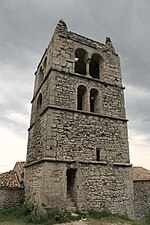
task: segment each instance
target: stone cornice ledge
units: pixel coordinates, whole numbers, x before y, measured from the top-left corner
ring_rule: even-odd
[[[50,162],[67,163],[74,164],[72,163],[77,164],[86,164],[101,165],[108,165],[109,163],[110,162],[102,161],[94,161],[78,160],[67,160],[63,159],[47,158],[42,158],[44,159],[37,160],[33,162],[26,164],[25,167],[29,167],[33,165],[45,162]],[[129,167],[132,167],[132,164],[128,163],[114,163],[116,162],[110,164],[113,166]]]
[[[84,114],[88,115],[101,117],[106,118],[112,119],[115,120],[119,120],[127,122],[128,120],[128,119],[120,117],[110,116],[102,114],[95,113],[81,110],[72,109],[58,106],[53,105],[49,105],[46,107],[45,108],[41,113],[40,116],[42,115],[50,108],[59,110],[72,112]]]
[[[114,120],[118,120],[126,122],[128,122],[128,119],[119,117],[115,117],[102,114],[94,113],[81,110],[78,110],[66,108],[58,106],[53,105],[49,105],[46,107],[45,108],[41,113],[40,116],[42,116],[47,110],[51,108],[52,109],[54,109],[64,111],[79,113],[88,115],[100,117],[107,118]],[[28,131],[33,127],[35,123],[32,123],[28,129]]]
[[[130,167],[132,167],[132,164],[130,163],[122,163],[118,162],[120,163],[114,162],[113,165],[116,166]]]
[[[112,86],[116,88],[123,89],[124,91],[125,87],[124,86],[120,86],[117,84],[110,83],[105,81],[100,80],[102,79],[97,79],[92,77],[89,75],[83,75],[73,72],[67,72],[63,70],[62,70],[52,67],[51,70],[62,73],[63,74],[68,74],[79,77],[83,79],[85,79],[95,81],[101,83],[105,85]]]

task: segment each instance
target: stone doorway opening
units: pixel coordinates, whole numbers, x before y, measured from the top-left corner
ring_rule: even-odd
[[[76,184],[75,186],[76,181],[75,183],[76,177],[76,169],[67,169],[66,175],[67,177],[67,194],[71,194],[73,197],[75,192],[75,188]]]
[[[77,190],[76,177],[77,169],[74,169],[70,168],[72,169],[67,169],[66,173],[67,181],[67,195],[68,205],[70,209],[73,209],[76,205],[76,198]]]

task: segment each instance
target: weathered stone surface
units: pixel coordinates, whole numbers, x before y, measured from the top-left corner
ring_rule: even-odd
[[[68,31],[64,22],[60,21],[56,28],[54,35],[47,49],[40,62],[36,72],[35,86],[32,104],[31,122],[29,132],[25,186],[26,188],[26,200],[35,202],[41,207],[47,208],[52,207],[58,207],[63,208],[67,207],[68,198],[73,201],[75,206],[80,210],[89,208],[98,209],[108,209],[114,213],[126,214],[132,218],[134,217],[133,204],[133,190],[131,174],[131,166],[129,158],[127,127],[127,122],[125,114],[124,99],[119,58],[115,51],[112,43],[108,39],[106,44],[102,44],[74,33]]]
[[[135,215],[136,219],[140,219],[141,220],[146,219],[144,218],[148,215],[150,208],[150,181],[146,181],[142,180],[144,181],[135,181],[133,182],[134,198],[134,203]]]
[[[0,209],[3,208],[8,208],[21,205],[23,203],[24,199],[24,190],[14,189],[0,189]]]

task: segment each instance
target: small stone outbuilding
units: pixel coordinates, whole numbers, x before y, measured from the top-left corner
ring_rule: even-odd
[[[133,167],[132,170],[133,178],[133,182],[134,200],[134,205],[135,215],[136,219],[143,220],[149,211],[150,209],[150,170],[144,169],[146,168],[138,167]]]
[[[24,187],[23,183],[24,175],[24,168],[25,162],[17,162],[15,165],[14,169],[4,173],[0,174],[0,208],[9,208],[13,206],[17,206],[23,203],[24,199]]]

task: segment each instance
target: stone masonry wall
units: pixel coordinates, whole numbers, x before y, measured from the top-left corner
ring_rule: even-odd
[[[26,200],[35,202],[41,207],[47,208],[56,206],[64,208],[67,204],[67,183],[69,179],[75,179],[75,187],[71,187],[73,191],[72,197],[76,203],[77,208],[82,209],[92,208],[96,209],[101,208],[107,208],[116,213],[126,214],[130,217],[134,217],[132,199],[133,198],[131,174],[131,166],[129,158],[127,123],[125,112],[123,91],[119,58],[115,51],[110,38],[107,38],[106,43],[102,44],[74,33],[68,31],[65,23],[60,21],[56,28],[52,39],[40,62],[36,72],[35,87],[32,103],[31,121],[29,131],[25,187],[26,189]],[[77,49],[82,49],[86,54],[83,60],[86,67],[86,74],[82,75],[75,72],[75,66],[76,62],[75,53]],[[93,54],[99,55],[100,59],[100,63],[96,61],[97,68],[101,73],[93,79],[90,75],[90,63]],[[80,111],[77,102],[78,97],[83,99],[83,96],[78,96],[80,84],[86,90],[84,97],[84,106]],[[91,90],[94,90],[94,101],[96,101],[96,111],[92,112],[92,99]],[[68,172],[73,173],[71,176]],[[76,173],[76,178],[73,177]]]
[[[139,220],[145,219],[145,217],[150,209],[150,181],[135,181],[133,182],[134,198],[134,203],[135,215],[136,219],[141,219]]]
[[[99,91],[100,95],[100,111],[98,114],[105,116],[116,118],[125,118],[124,101],[123,94],[123,90],[109,85],[105,85],[100,82],[97,82],[93,80],[86,79],[80,76],[77,77],[53,71],[45,83],[41,88],[42,98],[43,99],[41,113],[48,106],[60,107],[63,109],[70,109],[77,110],[77,87],[82,84],[87,87],[88,97],[91,89],[91,88],[95,88]],[[34,124],[29,132],[29,138],[28,157],[31,159],[44,157],[43,152],[44,148],[47,151],[47,147],[45,148],[46,133],[45,128],[46,124],[50,124],[47,126],[51,127],[51,123],[55,123],[53,119],[51,114],[48,119],[45,114],[41,116],[37,115],[37,100],[39,95],[38,94],[33,103],[32,110],[32,116],[31,125]],[[118,136],[119,138],[122,136],[124,144],[124,149],[128,150],[128,144],[125,140],[127,137],[127,129],[125,123],[127,122],[120,122],[119,123],[120,128],[115,128],[115,124],[117,124],[117,121],[111,123],[111,132],[108,136],[111,134],[115,136],[115,133],[119,132]],[[86,127],[89,126],[89,133],[90,131],[90,124],[96,123],[96,129],[104,118],[99,120],[93,115],[88,117],[88,121],[84,121],[86,125]],[[75,119],[73,114],[74,127],[77,128],[79,123],[82,124],[84,119],[80,118],[82,114],[80,113],[76,113]],[[59,125],[63,130],[63,123],[65,115],[67,115],[65,111],[58,115],[58,121],[55,117],[56,124],[59,120]],[[101,125],[101,133],[105,132],[104,130],[110,130],[106,128],[110,126],[108,122],[104,129],[102,132],[103,127]],[[129,156],[125,156],[125,161],[128,161],[127,158]],[[118,154],[122,155],[120,149]],[[84,128],[82,125],[81,133]],[[118,138],[118,143],[120,148],[119,140]],[[125,155],[120,156],[123,158]],[[71,123],[70,126],[71,127],[73,123]],[[105,136],[104,139],[108,139]],[[77,121],[78,124],[76,124],[76,119]],[[120,126],[120,124],[125,124],[123,125]],[[52,136],[51,140],[54,139]],[[87,137],[90,141],[92,140]],[[61,122],[61,117],[63,118]],[[83,117],[85,117],[85,113]],[[55,135],[55,133],[51,135]],[[40,137],[40,133],[42,134]]]
[[[127,134],[126,123],[123,121],[115,120],[108,118],[104,118],[100,116],[96,115],[87,114],[76,112],[70,112],[62,110],[49,109],[47,115],[47,146],[45,155],[48,157],[57,158],[55,159],[79,160],[96,161],[96,148],[99,148],[102,154],[100,157],[100,160],[109,162],[124,163],[129,163],[129,155],[127,150],[128,148]]]
[[[62,164],[57,162],[50,163],[47,162],[43,163],[39,163],[32,166],[26,167],[26,178],[25,183],[26,201],[35,203],[40,207],[48,208],[52,208],[56,207],[63,208],[66,206],[66,175],[65,177],[66,171],[64,165],[66,164]]]
[[[96,148],[99,148],[102,152],[102,160],[109,162],[125,163],[129,163],[129,154],[127,150],[128,148],[127,131],[126,122],[119,120],[112,119],[103,117],[89,113],[81,113],[74,111],[66,112],[65,110],[59,109],[50,108],[47,112],[44,117],[42,117],[38,124],[33,126],[30,131],[29,140],[30,146],[29,144],[27,160],[31,162],[35,160],[39,160],[40,158],[47,157],[60,159],[83,160],[87,160],[96,161]]]
[[[113,213],[117,213],[125,215],[127,215],[131,218],[135,217],[134,216],[133,206],[132,202],[133,190],[131,178],[130,168],[121,167],[108,165],[96,165],[98,164],[92,165],[88,165],[82,164],[80,168],[80,177],[81,187],[79,190],[80,195],[81,193],[83,203],[82,208],[87,209],[87,208],[102,209],[107,209],[111,211]],[[79,201],[80,203],[80,198]]]
[[[30,167],[26,167],[25,174],[25,194],[26,202],[31,202],[35,204],[36,203],[40,207],[42,206],[42,202],[41,197],[43,190],[43,180],[44,170],[43,163],[42,163],[38,165],[34,165]]]
[[[67,76],[63,79],[64,73],[70,73],[68,74],[73,80],[67,80],[67,84],[72,84],[71,87],[73,87],[72,92],[76,92],[76,88],[74,85],[78,79],[79,81],[84,84],[84,79],[86,85],[93,80],[93,87],[98,86],[99,89],[103,85],[99,82],[105,83],[103,98],[105,99],[106,105],[103,105],[103,107],[107,108],[107,101],[115,104],[115,99],[112,99],[112,95],[110,92],[116,89],[114,96],[117,100],[119,94],[119,100],[122,99],[119,106],[122,112],[118,112],[119,115],[124,113],[122,105],[123,103],[124,105],[123,92],[116,87],[122,87],[121,72],[120,65],[120,61],[118,55],[116,54],[111,42],[104,44],[99,43],[90,39],[66,30],[56,30],[51,41],[42,58],[39,64],[35,73],[35,83],[33,99],[33,108],[31,118],[31,125],[35,119],[34,106],[34,100],[35,102],[35,106],[39,93],[46,94],[49,88],[51,99],[46,103],[52,104],[56,103],[54,92],[55,90],[57,96],[57,88],[63,84],[63,82],[66,82]],[[75,77],[73,75],[75,72],[75,50],[80,48],[83,49],[87,52],[87,60],[91,59],[93,53],[99,54],[103,60],[103,64],[100,73],[100,79],[94,79],[88,75]],[[46,82],[48,76],[53,69],[61,72],[58,77],[49,78]],[[42,83],[40,87],[39,85],[40,73],[41,67],[43,72],[44,78],[43,80],[45,88]],[[47,97],[43,96],[43,99],[48,100],[49,96],[47,94]],[[65,92],[69,85],[63,87]],[[64,93],[61,87],[61,91],[60,95]],[[113,88],[109,85],[114,85],[114,88]],[[68,89],[69,96],[71,94]],[[117,94],[117,91],[121,93]],[[45,63],[45,58],[46,60],[46,66]],[[58,74],[56,72],[54,75]],[[60,84],[61,78],[62,82]],[[53,88],[53,83],[55,85]],[[57,103],[59,100],[57,98]]]
[[[8,208],[21,205],[23,203],[24,199],[24,190],[18,189],[0,189],[0,208]]]
[[[79,210],[96,209],[109,209],[113,213],[117,213],[127,215],[131,218],[134,216],[132,200],[133,193],[131,192],[133,191],[131,179],[130,168],[131,167],[127,168],[103,164],[99,162],[91,164],[83,163],[71,163],[60,162],[48,161],[39,165],[34,165],[32,171],[30,167],[26,168],[28,172],[34,181],[34,185],[30,178],[28,181],[28,186],[26,186],[26,194],[30,196],[29,201],[34,200],[40,207],[43,206],[46,208],[56,207],[63,208],[67,207],[67,181],[66,172],[68,168],[74,168],[77,170],[76,177],[76,184],[78,188],[77,192],[75,193],[74,198],[76,205]],[[45,171],[43,178],[42,187],[42,191],[38,188],[39,183],[38,176],[40,167],[43,166],[43,171]],[[36,187],[33,189],[33,185]]]
[[[102,44],[74,33],[68,31],[66,26],[62,27],[59,25],[56,29],[51,41],[42,58],[39,64],[36,72],[35,87],[32,103],[31,124],[30,124],[28,145],[27,162],[37,160],[46,156],[54,157],[57,155],[61,156],[64,152],[64,149],[58,153],[61,144],[59,143],[57,150],[57,154],[54,148],[56,149],[57,141],[53,136],[57,133],[57,128],[52,135],[49,131],[52,123],[54,127],[53,114],[47,119],[46,111],[48,106],[60,107],[63,109],[77,110],[77,90],[79,85],[84,85],[87,89],[87,106],[86,112],[90,111],[89,104],[90,90],[93,88],[99,92],[99,112],[96,114],[116,118],[125,118],[124,98],[122,85],[121,82],[121,78],[120,63],[118,55],[116,54],[111,42],[104,44]],[[83,75],[75,74],[75,50],[80,48],[84,49],[87,53],[87,59],[90,60],[93,53],[98,53],[103,59],[103,67],[100,75],[100,79],[94,79],[88,75]],[[114,152],[121,147],[121,148],[117,154],[116,162],[118,158],[121,163],[121,158],[125,157],[125,162],[129,162],[128,155],[128,144],[125,140],[127,137],[127,130],[125,124],[118,129],[121,123],[126,123],[126,121],[122,122],[115,128],[117,122],[109,122],[113,128],[108,128],[112,135],[120,137],[124,140],[119,143],[119,140],[115,147]],[[88,116],[88,122],[76,114],[76,117],[82,125],[83,120],[87,125],[89,122],[89,133],[93,122],[99,123],[103,123],[104,119],[98,120],[96,117]],[[43,114],[37,113],[37,108],[38,100],[40,95],[42,95],[42,103],[40,111]],[[39,84],[41,67],[44,75],[43,81],[39,87]],[[64,125],[61,122],[59,114],[59,126],[62,127],[58,130],[65,129]],[[104,130],[99,131],[100,133],[104,133],[110,125],[106,122],[108,124],[104,126]],[[73,113],[73,117],[69,116],[75,123],[75,128],[77,128],[76,121]],[[102,138],[103,134],[102,134],[100,140],[104,139],[108,140],[109,136]],[[87,142],[88,136],[88,132],[85,136],[85,142]],[[90,160],[94,156],[94,152],[92,150],[92,157],[90,155]],[[78,141],[78,136],[71,142]],[[94,143],[93,137],[88,139],[93,141],[90,143]],[[49,133],[47,138],[46,126]],[[62,111],[61,116],[64,120],[64,116]],[[57,126],[57,118],[55,118],[56,122],[55,126]],[[84,139],[82,133],[80,138]],[[85,124],[81,130],[85,129]],[[71,140],[72,134],[69,134]],[[103,124],[100,128],[103,129]],[[116,158],[116,153],[113,154]],[[72,125],[70,122],[70,128]],[[68,147],[71,147],[69,143]],[[124,152],[126,147],[126,153]],[[67,143],[68,138],[66,138]]]
[[[89,43],[88,38],[83,38],[85,39],[81,42],[80,43],[80,39],[82,36],[75,34],[71,32],[66,33],[68,34],[63,35],[60,33],[55,33],[54,38],[54,44],[53,46],[54,48],[52,60],[53,60],[52,67],[67,72],[71,72],[71,73],[75,72],[74,67],[75,69],[75,51],[77,48],[81,48],[85,50],[87,53],[87,58],[90,59],[93,53],[97,53],[102,57],[104,62],[103,65],[101,77],[100,79],[104,82],[106,82],[120,86],[121,86],[120,65],[119,57],[116,53],[112,51],[112,48],[107,45],[102,44],[91,40]],[[92,46],[91,44],[92,41]]]

